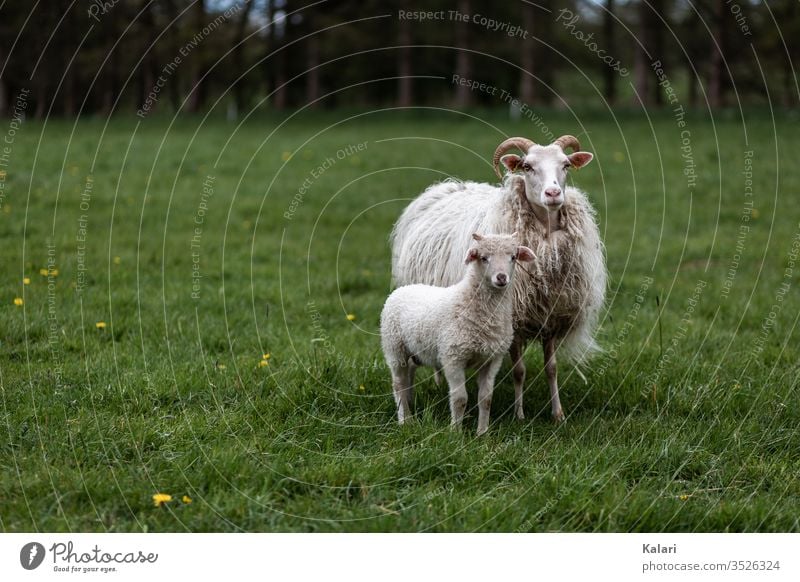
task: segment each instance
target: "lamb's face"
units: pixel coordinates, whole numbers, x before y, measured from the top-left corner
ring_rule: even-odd
[[[503,289],[511,283],[517,261],[531,261],[534,257],[533,252],[527,247],[519,245],[515,235],[483,235],[473,234],[473,238],[476,242],[469,250],[466,261],[468,263],[474,263],[485,283],[496,289]]]
[[[567,173],[570,168],[579,168],[589,163],[593,157],[592,153],[584,152],[576,152],[567,156],[558,145],[552,144],[547,146],[535,145],[530,148],[525,156],[509,155],[503,156],[501,161],[509,170],[521,172],[525,183],[526,197],[530,203],[551,210],[558,210],[565,203],[566,183]]]

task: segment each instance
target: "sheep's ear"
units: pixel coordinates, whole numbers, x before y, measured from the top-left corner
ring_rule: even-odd
[[[529,248],[525,246],[518,246],[517,253],[516,257],[518,261],[527,262],[533,261],[535,257],[533,251]]]
[[[568,156],[571,165],[577,169],[581,168],[591,162],[593,158],[593,154],[588,152],[584,152],[576,152]]]
[[[501,157],[501,162],[509,171],[514,172],[520,165],[522,160],[521,160],[520,156],[513,154],[508,154]]]
[[[480,234],[476,233],[473,233],[472,236],[473,239],[477,241],[479,241],[483,240],[483,238]]]
[[[477,259],[479,254],[477,249],[473,248],[471,248],[468,252],[465,262],[467,264],[468,264]]]

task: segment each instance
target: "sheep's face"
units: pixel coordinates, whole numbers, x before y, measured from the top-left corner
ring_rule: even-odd
[[[486,235],[482,236],[476,233],[472,235],[475,242],[469,250],[466,260],[467,264],[474,264],[485,284],[497,289],[504,289],[512,282],[515,266],[518,261],[531,261],[534,257],[533,252],[527,247],[519,245],[515,235]]]
[[[551,210],[559,210],[565,201],[567,171],[571,168],[580,168],[589,163],[593,158],[593,154],[586,152],[577,152],[567,155],[558,145],[552,144],[547,146],[533,145],[523,157],[511,154],[502,157],[501,162],[512,172],[521,172],[525,183],[526,197],[530,203]]]

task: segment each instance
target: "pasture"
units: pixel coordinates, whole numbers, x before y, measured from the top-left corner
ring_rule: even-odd
[[[377,332],[380,309],[391,288],[388,233],[404,206],[430,183],[449,177],[493,182],[489,156],[507,134],[545,141],[544,130],[525,118],[514,123],[498,112],[461,113],[425,110],[413,114],[384,111],[249,118],[240,128],[221,119],[167,118],[26,122],[14,135],[0,207],[0,529],[8,531],[800,531],[800,400],[797,326],[800,168],[789,156],[800,143],[796,116],[762,111],[713,118],[688,114],[682,128],[669,110],[657,115],[540,113],[554,136],[572,132],[596,158],[571,178],[597,207],[611,278],[599,342],[606,350],[581,377],[564,364],[559,368],[566,425],[551,425],[540,348],[529,347],[525,422],[512,418],[513,390],[507,361],[498,377],[488,435],[476,439],[475,378],[463,433],[450,432],[446,388],[435,387],[430,370],[419,370],[414,423],[398,428]],[[173,500],[154,506],[155,493],[170,494]]]

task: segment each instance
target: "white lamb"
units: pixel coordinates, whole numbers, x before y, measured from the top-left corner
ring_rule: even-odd
[[[381,331],[383,351],[392,375],[394,395],[400,424],[409,416],[413,392],[414,373],[417,366],[426,365],[442,370],[449,385],[452,425],[460,428],[467,403],[465,368],[478,369],[478,435],[485,433],[488,427],[494,380],[513,338],[513,279],[516,261],[533,261],[533,252],[527,247],[519,245],[515,233],[511,235],[471,235],[475,241],[466,254],[467,271],[461,281],[449,287],[439,287],[417,284],[398,288],[387,299],[381,315]]]

